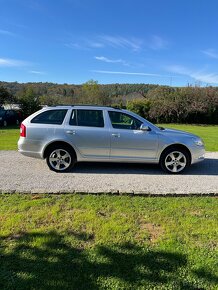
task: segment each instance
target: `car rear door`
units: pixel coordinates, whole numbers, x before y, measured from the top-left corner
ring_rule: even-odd
[[[80,153],[83,157],[92,159],[94,158],[105,159],[109,159],[110,145],[110,141],[109,130],[107,125],[105,121],[105,111],[101,109],[91,109],[83,108],[81,109],[73,109],[70,118],[69,123],[65,125],[65,133],[68,139],[73,146],[75,146]]]

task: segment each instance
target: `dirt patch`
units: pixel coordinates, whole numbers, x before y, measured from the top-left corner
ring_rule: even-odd
[[[141,234],[145,233],[146,237],[151,243],[155,243],[159,238],[160,236],[164,234],[164,230],[162,228],[159,224],[156,224],[148,222],[141,220],[140,219],[139,226],[140,231],[137,236],[140,237],[141,235]]]
[[[32,200],[41,199],[45,197],[39,194],[33,194],[31,197]]]
[[[199,216],[197,217],[202,216],[202,211],[200,210],[193,210],[195,211],[191,211],[191,215],[194,216]]]

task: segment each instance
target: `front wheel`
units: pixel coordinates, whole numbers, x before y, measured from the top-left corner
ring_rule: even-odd
[[[48,167],[52,170],[56,172],[66,172],[70,170],[74,165],[76,160],[75,161],[75,157],[71,149],[67,147],[55,147],[49,150],[49,151],[46,159]]]
[[[179,173],[183,172],[190,164],[191,163],[190,156],[187,150],[183,149],[171,148],[162,153],[160,160],[160,165],[163,170],[168,173],[178,174]]]

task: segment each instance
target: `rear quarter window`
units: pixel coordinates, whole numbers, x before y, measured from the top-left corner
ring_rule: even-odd
[[[31,120],[31,123],[46,124],[52,124],[61,125],[63,122],[67,112],[67,109],[63,109],[59,110],[50,110],[43,112],[36,116]]]

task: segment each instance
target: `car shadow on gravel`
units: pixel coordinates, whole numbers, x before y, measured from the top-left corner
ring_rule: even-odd
[[[82,163],[77,163],[71,172],[74,173],[109,174],[144,174],[153,175],[151,174],[158,175],[170,175],[162,171],[158,164],[146,164],[124,163],[116,163],[84,162],[80,162]],[[204,161],[196,164],[194,164],[183,173],[180,175],[210,175],[214,176],[218,175],[218,159],[206,158]]]

